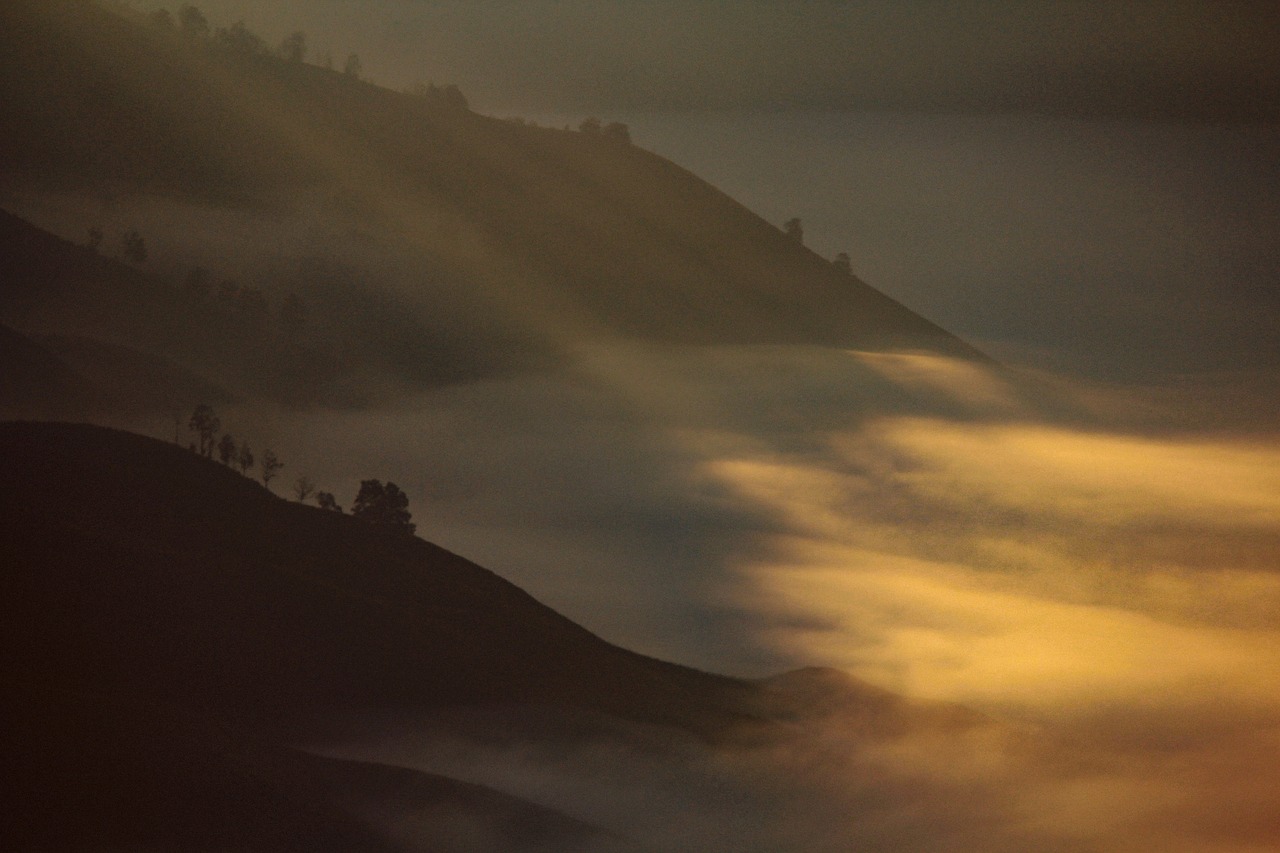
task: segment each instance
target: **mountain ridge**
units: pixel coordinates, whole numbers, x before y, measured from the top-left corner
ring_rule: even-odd
[[[603,135],[531,127],[475,114],[460,106],[393,92],[320,68],[258,55],[242,55],[126,21],[90,4],[17,0],[0,12],[23,37],[1,64],[12,124],[0,140],[12,183],[114,197],[118,209],[128,209],[134,194],[159,194],[197,208],[213,186],[250,204],[279,205],[296,217],[301,198],[313,198],[331,226],[372,236],[382,257],[403,256],[407,275],[419,277],[412,300],[460,299],[483,322],[531,326],[536,335],[622,334],[676,342],[813,343],[869,348],[923,348],[979,359],[979,352],[855,277],[839,270],[705,182],[657,155]]]

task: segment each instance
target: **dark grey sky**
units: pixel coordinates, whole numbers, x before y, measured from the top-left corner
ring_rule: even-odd
[[[241,19],[271,41],[301,27],[317,50],[360,53],[370,78],[399,87],[421,79],[458,83],[482,111],[551,112],[674,109],[846,109],[879,106],[927,109],[1017,109],[1090,114],[1171,115],[1194,118],[1280,116],[1280,7],[1273,3],[1160,0],[1153,2],[992,2],[964,0],[778,2],[774,0],[328,0],[206,0],[198,4],[218,26]],[[136,0],[138,8],[175,7],[177,3]]]

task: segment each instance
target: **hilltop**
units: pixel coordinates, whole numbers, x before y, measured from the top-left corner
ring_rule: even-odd
[[[11,198],[37,209],[43,193],[82,198],[80,221],[61,202],[62,222],[91,222],[106,199],[116,221],[130,215],[155,247],[168,242],[175,261],[201,251],[277,284],[320,290],[343,278],[395,286],[379,292],[443,342],[478,339],[472,350],[502,348],[504,339],[556,349],[564,336],[622,335],[694,343],[810,343],[869,348],[916,348],[976,357],[973,349],[803,246],[676,164],[608,135],[536,127],[481,116],[452,101],[398,93],[319,67],[260,54],[246,54],[121,18],[89,2],[16,0],[0,10],[8,48],[0,59],[0,95],[7,105],[0,129],[0,153]],[[225,222],[236,215],[267,217],[271,234],[247,224],[232,236]],[[162,232],[181,220],[182,231]]]
[[[315,712],[394,707],[425,708],[476,702],[552,702],[715,735],[749,716],[737,708],[746,684],[645,658],[610,645],[538,603],[516,587],[462,558],[414,537],[390,537],[354,518],[283,500],[229,468],[165,442],[98,427],[13,423],[0,425],[2,499],[11,593],[6,602],[7,629],[22,636],[6,638],[7,672],[35,670],[82,689],[128,692],[166,702],[195,702],[264,725],[303,725]]]

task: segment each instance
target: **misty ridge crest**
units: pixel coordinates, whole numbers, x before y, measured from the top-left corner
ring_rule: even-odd
[[[440,374],[464,377],[545,362],[565,335],[621,335],[693,343],[804,343],[921,348],[974,357],[974,350],[813,253],[677,166],[606,134],[539,128],[478,116],[450,98],[391,93],[336,71],[259,53],[200,47],[173,33],[126,21],[88,4],[20,1],[2,12],[11,31],[22,34],[4,60],[5,125],[1,146],[13,191],[69,193],[84,200],[79,214],[58,214],[65,227],[112,229],[105,221],[135,223],[153,255],[146,266],[179,281],[197,264],[222,277],[217,258],[258,258],[244,282],[282,300],[286,286],[311,303],[327,299],[334,313],[366,317],[382,329],[401,317],[429,340]],[[427,353],[415,351],[406,334],[389,358],[412,373],[431,374]],[[210,216],[209,203],[247,215],[244,228]]]

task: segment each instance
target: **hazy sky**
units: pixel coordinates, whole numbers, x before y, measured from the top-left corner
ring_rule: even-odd
[[[554,112],[656,109],[844,109],[878,105],[921,108],[1019,108],[1066,112],[1204,116],[1277,115],[1280,108],[1280,9],[1268,2],[992,2],[961,0],[779,2],[769,0],[388,0],[206,0],[200,5],[217,26],[241,19],[273,41],[296,27],[308,32],[312,46],[341,56],[356,50],[370,77],[398,87],[420,79],[459,83],[483,111]],[[177,5],[138,0],[139,8]]]

